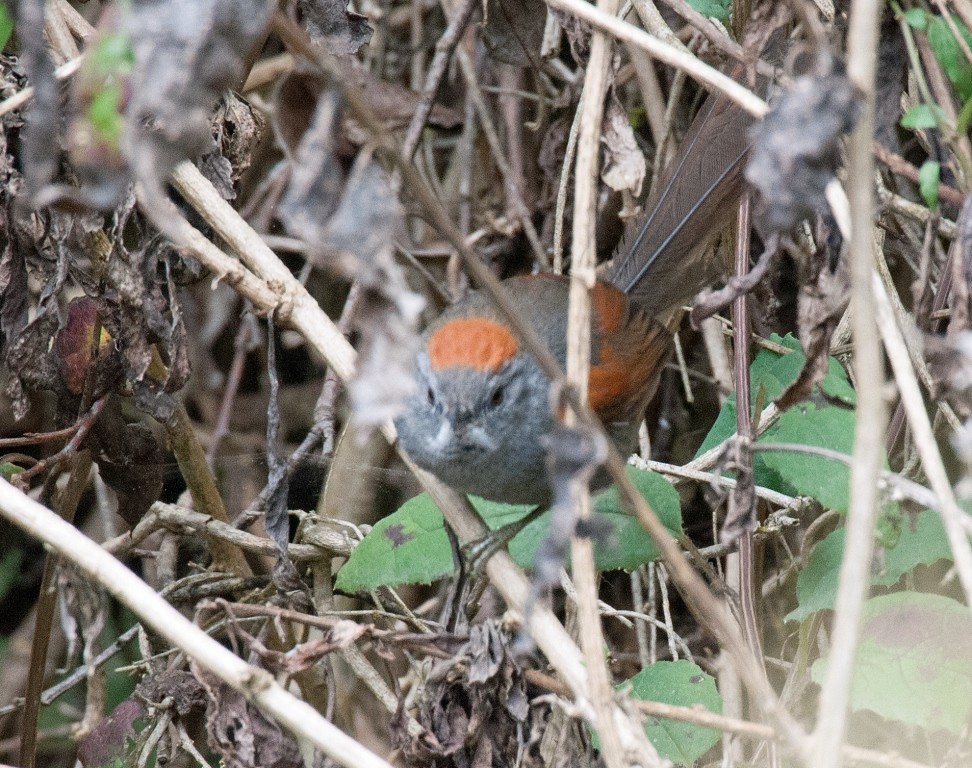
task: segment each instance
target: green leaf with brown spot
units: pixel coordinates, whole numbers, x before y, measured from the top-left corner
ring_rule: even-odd
[[[453,574],[453,558],[441,513],[428,494],[422,494],[410,500],[392,514],[378,522],[358,545],[338,574],[336,586],[340,591],[352,592],[411,583],[428,583]],[[617,489],[609,489],[594,497],[595,520],[601,523],[602,534],[594,538],[595,564],[599,570],[633,569],[660,557],[653,541],[637,520],[622,509]],[[666,527],[676,536],[682,531],[679,495],[667,480],[655,473],[628,467],[627,472],[640,492],[650,503]],[[549,513],[545,513],[529,524],[509,544],[510,555],[522,567],[531,567],[538,548],[549,530]],[[471,497],[473,505],[492,531],[518,521],[534,510],[534,505],[512,505]]]
[[[869,599],[864,607],[861,634],[851,691],[851,707],[855,710],[870,710],[886,718],[922,727],[932,732],[944,730],[957,734],[967,728],[972,716],[972,614],[966,606],[943,596],[910,592],[903,592]],[[811,671],[814,682],[822,683],[828,662],[826,658],[816,661]]]
[[[714,678],[706,673],[693,662],[686,660],[660,661],[644,669],[628,681],[633,698],[689,707],[700,707],[717,714],[722,714],[722,699],[716,687]],[[719,731],[683,721],[648,716],[644,720],[646,734],[662,758],[666,758],[679,765],[690,766],[720,740],[721,735]]]

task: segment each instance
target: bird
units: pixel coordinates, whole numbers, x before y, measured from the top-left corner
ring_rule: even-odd
[[[712,93],[703,103],[657,190],[639,217],[629,224],[608,268],[598,277],[591,290],[591,364],[588,385],[588,402],[621,452],[628,455],[636,444],[638,429],[673,346],[672,320],[679,307],[713,279],[713,261],[706,246],[730,219],[745,188],[742,172],[750,142],[751,116],[725,98]],[[551,487],[547,478],[545,441],[561,418],[551,401],[550,380],[519,343],[515,334],[484,292],[475,290],[449,307],[425,329],[415,363],[417,385],[395,422],[399,444],[414,462],[457,491],[505,503],[544,505],[551,501]],[[502,283],[513,305],[533,326],[563,368],[566,360],[569,277],[547,273],[510,277]],[[606,473],[599,473],[594,484],[606,483]]]

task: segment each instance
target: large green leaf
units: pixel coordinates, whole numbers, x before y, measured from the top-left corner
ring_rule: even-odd
[[[769,339],[782,347],[792,350],[789,354],[783,354],[763,348],[758,352],[750,367],[751,393],[751,410],[756,404],[758,398],[762,398],[764,405],[780,397],[789,385],[795,381],[806,360],[801,350],[799,341],[789,334],[784,337],[773,334]],[[818,389],[831,400],[853,405],[856,401],[856,395],[839,361],[831,357],[828,361],[828,371]],[[736,427],[736,401],[734,393],[727,400],[698,451],[699,456],[732,435]]]
[[[787,620],[801,621],[817,611],[824,609],[832,609],[834,605],[846,530],[841,526],[816,544],[806,565],[800,572],[797,579],[797,607],[786,616]]]
[[[951,560],[952,556],[945,532],[937,513],[927,510],[904,522],[895,545],[879,551],[880,570],[872,575],[871,584],[877,586],[891,586],[920,563],[928,565],[940,560]],[[802,620],[818,610],[834,608],[840,565],[845,543],[845,529],[841,526],[815,545],[808,562],[797,578],[797,594],[798,606],[786,616],[786,620]]]
[[[692,662],[687,660],[660,661],[644,669],[628,681],[633,698],[689,707],[700,706],[717,714],[722,714],[722,700],[713,678]],[[690,766],[720,740],[721,735],[719,731],[682,721],[647,716],[645,723],[646,734],[662,758],[666,758],[677,764]]]
[[[595,540],[595,564],[599,570],[632,570],[645,563],[657,560],[660,555],[654,542],[637,520],[622,509],[619,491],[612,487],[595,497],[593,509],[597,520],[606,526],[603,536]],[[627,471],[643,498],[647,499],[667,529],[676,535],[682,532],[680,502],[677,491],[664,477],[656,473],[628,467]],[[549,529],[549,513],[545,513],[526,527],[510,544],[509,551],[516,562],[525,567],[532,564],[536,551]]]
[[[861,636],[851,691],[851,707],[856,710],[871,710],[884,717],[922,727],[931,731],[946,730],[957,734],[967,728],[972,714],[972,614],[966,606],[943,596],[910,592],[902,592],[870,599],[865,603]],[[816,661],[811,671],[813,680],[819,683],[823,680],[828,662],[827,658]]]
[[[453,574],[452,554],[441,513],[428,494],[420,494],[379,522],[357,546],[338,574],[336,585],[339,590],[350,592],[411,583],[427,583]],[[658,558],[659,554],[652,540],[636,520],[621,509],[617,490],[612,488],[598,495],[594,501],[594,513],[607,531],[595,540],[595,564],[600,570],[631,569]],[[678,494],[667,480],[655,473],[628,467],[626,471],[668,529],[677,535],[681,533],[681,514]],[[525,527],[510,543],[510,554],[523,568],[532,565],[535,554],[549,527],[549,513],[545,513]],[[509,505],[472,497],[472,503],[489,527],[494,530],[521,519],[534,508],[529,505]]]
[[[829,358],[827,374],[815,392],[814,399],[793,406],[760,436],[758,443],[793,443],[823,448],[847,454],[852,452],[855,418],[854,412],[841,404],[853,405],[855,394],[839,361]],[[843,511],[847,510],[849,470],[843,462],[814,455],[789,451],[760,452],[754,455],[754,479],[757,484],[791,495],[813,497],[827,507]],[[765,403],[778,398],[797,377],[806,360],[797,341],[790,335],[783,337],[773,336],[772,340],[794,351],[784,355],[764,349],[760,350],[750,368],[752,397],[751,408],[755,407],[760,391]],[[699,450],[700,455],[732,435],[736,426],[736,401],[731,397],[724,405],[717,419]]]
[[[754,476],[756,483],[793,496],[809,496],[818,500],[823,506],[843,512],[847,511],[849,500],[849,468],[844,462],[807,453],[788,451],[759,451],[754,458]],[[762,434],[757,442],[761,444],[778,443],[793,443],[833,450],[848,456],[853,450],[855,411],[835,406],[818,406],[811,402],[803,402],[793,406],[782,414],[779,419]]]

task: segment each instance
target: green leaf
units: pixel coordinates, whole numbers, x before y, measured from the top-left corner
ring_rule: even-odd
[[[923,727],[933,732],[943,730],[958,734],[967,727],[972,711],[972,615],[966,606],[943,596],[910,592],[902,592],[870,599],[864,605],[861,636],[851,689],[851,707],[855,710],[870,710],[884,717]],[[811,670],[812,679],[819,684],[824,679],[829,658],[816,661]]]
[[[688,0],[688,4],[697,11],[708,17],[715,18],[724,24],[728,24],[730,18],[731,0]]]
[[[135,63],[135,57],[130,38],[125,34],[105,32],[100,35],[91,52],[91,65],[96,73],[103,77],[123,75],[131,72]]]
[[[378,522],[353,551],[337,575],[336,588],[342,591],[351,592],[412,583],[427,583],[453,574],[452,554],[441,513],[428,494],[421,494]],[[599,570],[631,569],[658,558],[659,554],[652,540],[635,518],[620,509],[618,490],[611,487],[594,498],[595,519],[607,525],[607,533],[594,541],[595,563]],[[658,474],[629,467],[625,470],[670,531],[676,535],[682,533],[679,495],[668,481]],[[536,551],[549,529],[549,513],[545,513],[525,527],[509,545],[510,554],[519,565],[527,567],[532,565]],[[520,520],[533,509],[533,505],[512,505],[471,497],[474,506],[492,531]]]
[[[972,65],[966,57],[948,22],[941,16],[932,16],[929,20],[927,30],[928,40],[937,59],[963,101],[972,98]],[[950,18],[970,48],[972,48],[972,33],[956,16]]]
[[[904,13],[903,17],[906,23],[914,29],[925,30],[928,24],[928,17],[924,9],[920,8],[911,8]]]
[[[10,462],[0,462],[0,474],[5,480],[10,481],[14,475],[24,471],[24,468]]]
[[[645,563],[656,560],[661,556],[654,542],[635,517],[622,510],[619,491],[614,486],[597,495],[594,500],[593,508],[597,521],[609,526],[604,535],[594,540],[595,565],[600,571],[621,570],[632,570]],[[680,501],[678,493],[667,479],[656,473],[628,467],[627,471],[642,496],[647,499],[667,529],[677,536],[682,532]],[[509,551],[514,560],[524,568],[532,565],[537,549],[549,530],[549,512],[530,523],[510,544]]]
[[[759,437],[758,443],[794,443],[824,448],[847,454],[852,452],[855,418],[852,410],[830,403],[834,401],[854,405],[856,395],[839,361],[830,357],[826,376],[819,386],[819,390],[827,399],[819,397],[791,407]],[[846,512],[849,474],[847,467],[843,462],[803,453],[759,451],[754,455],[754,478],[757,484],[791,495],[814,497],[825,506]],[[767,399],[777,399],[797,377],[805,362],[805,357],[799,349],[799,342],[788,335],[782,338],[774,336],[772,340],[794,351],[783,355],[764,349],[759,352],[751,366],[752,408],[761,389]],[[733,435],[736,424],[736,402],[730,396],[698,452],[698,456]]]
[[[922,165],[919,171],[919,184],[920,192],[928,207],[934,209],[938,206],[940,174],[941,167],[939,162],[932,160],[926,160]]]
[[[92,127],[100,139],[113,146],[117,145],[120,139],[124,124],[120,109],[121,94],[119,86],[114,83],[110,83],[95,93],[88,106],[87,117]]]
[[[883,550],[883,565],[879,571],[872,576],[872,585],[891,586],[898,582],[903,575],[919,565],[930,565],[941,560],[952,560],[952,552],[939,515],[931,510],[924,510],[912,518],[906,516],[897,542],[894,546]]]
[[[392,586],[409,583],[430,583],[451,573],[453,569],[452,556],[441,513],[428,494],[422,494],[411,499],[393,513],[379,521],[352,552],[348,560],[339,570],[335,586],[339,590],[347,592],[370,590],[382,585]]]
[[[945,120],[944,111],[936,104],[919,104],[909,109],[902,117],[900,121],[901,126],[908,129],[928,129],[935,128],[942,124]]]
[[[14,28],[14,21],[8,12],[6,4],[0,4],[0,51],[4,48],[10,37]]]
[[[687,660],[660,661],[644,669],[624,684],[630,684],[632,696],[638,699],[690,707],[699,705],[716,714],[722,714],[722,699],[716,687],[714,679],[695,664]],[[662,758],[684,766],[690,766],[720,740],[720,731],[685,722],[661,718],[645,717],[645,730],[647,736]]]
[[[892,586],[906,573],[919,565],[929,565],[940,560],[952,560],[952,554],[938,514],[927,509],[911,519],[906,518],[894,546],[886,548],[879,554],[877,561],[883,563],[880,571],[871,575],[872,586]],[[817,611],[834,608],[840,566],[845,544],[845,529],[841,526],[815,545],[807,564],[798,574],[796,588],[798,606],[786,616],[786,620],[801,621]]]
[[[788,621],[801,621],[819,610],[832,609],[834,605],[845,538],[845,529],[841,526],[815,545],[806,566],[798,573],[796,589],[798,606],[784,618]]]
[[[760,451],[754,457],[754,478],[756,483],[792,496],[809,496],[815,498],[825,507],[843,512],[848,510],[849,468],[844,462],[811,454],[786,451]],[[781,415],[778,421],[767,429],[759,438],[758,443],[792,443],[829,449],[847,455],[852,454],[855,428],[855,415],[853,410],[834,406],[818,406],[810,401],[793,406]]]
[[[795,381],[806,361],[800,347],[800,342],[788,333],[784,338],[772,333],[770,340],[793,351],[788,354],[781,354],[765,349],[759,351],[750,367],[751,389],[751,408],[756,406],[761,388],[763,392],[764,405],[780,397],[786,389]],[[851,405],[856,402],[856,395],[839,361],[831,357],[828,361],[828,371],[818,389],[829,398]],[[733,434],[736,426],[736,406],[735,395],[730,395],[696,455],[701,455]]]
[[[12,587],[20,575],[20,570],[24,557],[24,552],[19,548],[8,550],[0,561],[0,600],[6,597]]]

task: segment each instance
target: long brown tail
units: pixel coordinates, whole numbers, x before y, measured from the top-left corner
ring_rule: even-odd
[[[629,295],[634,303],[653,316],[659,315],[690,299],[719,272],[719,265],[704,262],[699,258],[711,240],[731,219],[744,189],[743,168],[750,144],[749,129],[754,120],[750,115],[724,97],[710,95],[694,120],[665,178],[642,215],[633,222],[617,250],[608,279]]]

